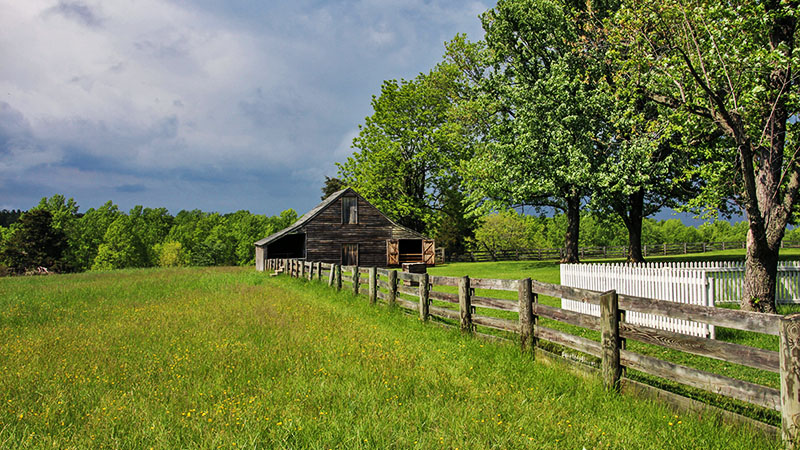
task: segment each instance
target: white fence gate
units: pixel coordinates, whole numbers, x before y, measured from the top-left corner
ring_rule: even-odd
[[[633,264],[561,264],[561,285],[603,291],[614,289],[619,293],[662,300],[709,306],[721,303],[739,302],[743,288],[744,274],[744,262],[660,262]],[[672,319],[656,315],[631,312],[625,317],[627,322],[690,335],[714,338],[713,326],[685,320]],[[776,294],[778,303],[800,303],[800,265],[795,262],[779,264]],[[599,306],[562,298],[562,308],[591,315],[599,316]]]

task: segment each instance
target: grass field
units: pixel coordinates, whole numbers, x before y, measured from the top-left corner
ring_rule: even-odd
[[[559,364],[549,365],[521,357],[516,346],[485,342],[419,321],[395,308],[367,306],[366,299],[287,277],[272,278],[249,269],[199,269],[139,270],[59,276],[0,279],[0,448],[420,448],[511,448],[620,449],[709,448],[742,449],[780,448],[779,443],[749,429],[724,426],[713,416],[676,415],[661,405],[604,392],[598,380],[574,374]]]
[[[518,279],[529,277],[536,280],[556,284],[560,283],[559,263],[554,261],[500,261],[502,262],[450,263],[431,268],[427,271],[432,275],[461,276],[468,275],[472,277]],[[688,354],[630,340],[627,347],[633,351],[704,370],[772,387],[778,389],[780,380],[777,374],[721,361]],[[633,371],[628,372],[632,378],[642,381],[776,425],[780,425],[780,418],[778,413],[719,396]],[[749,346],[778,351],[778,337],[717,327],[717,339]],[[652,256],[647,258],[647,262],[674,261],[695,261],[744,260],[744,249],[735,249],[697,254],[669,256]],[[542,319],[543,325],[599,341],[599,333],[550,320]],[[516,294],[511,292],[481,291],[476,294],[516,300]],[[783,249],[781,253],[781,260],[800,260],[800,249]],[[505,313],[483,309],[482,314],[497,316],[516,320],[516,314]],[[540,295],[539,301],[550,306],[561,306],[560,299]],[[779,309],[780,313],[798,312],[798,305],[782,305]],[[585,262],[625,262],[621,259],[586,260]],[[455,292],[453,288],[441,287],[436,290]],[[492,330],[484,329],[486,333],[499,334]],[[735,308],[739,305],[727,304],[723,306]],[[450,305],[440,303],[436,305],[446,307]]]

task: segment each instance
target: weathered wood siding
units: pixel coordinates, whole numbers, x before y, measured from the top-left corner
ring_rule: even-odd
[[[305,226],[307,251],[307,260],[335,263],[341,263],[342,244],[359,244],[358,265],[363,266],[386,266],[386,241],[400,234],[404,237],[419,239],[421,237],[396,227],[375,208],[358,196],[358,224],[342,224],[342,197],[331,204]]]
[[[264,271],[265,269],[264,263],[265,261],[264,248],[256,245],[255,250],[255,255],[256,271]]]

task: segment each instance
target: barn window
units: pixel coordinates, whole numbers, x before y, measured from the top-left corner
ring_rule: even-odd
[[[342,223],[347,224],[358,224],[357,211],[357,197],[342,197]]]
[[[342,244],[342,258],[341,256],[342,265],[358,265],[358,244]]]

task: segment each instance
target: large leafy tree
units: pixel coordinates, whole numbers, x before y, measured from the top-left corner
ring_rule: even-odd
[[[3,242],[3,246],[0,250],[0,257],[7,266],[18,272],[23,272],[41,267],[49,269],[61,270],[64,264],[63,255],[67,247],[67,240],[64,232],[52,226],[53,220],[52,215],[48,210],[35,209],[23,214],[10,233],[8,239]]]
[[[798,2],[776,0],[719,2],[707,0],[667,0],[653,3],[629,1],[616,17],[611,29],[617,44],[615,57],[622,68],[623,82],[636,86],[650,99],[669,109],[671,121],[681,127],[687,140],[714,163],[700,166],[696,171],[708,182],[701,197],[703,206],[719,210],[730,200],[743,209],[749,221],[745,285],[741,307],[750,310],[774,311],[775,285],[780,244],[797,202],[800,185],[800,167],[796,117],[798,113],[797,73],[800,56],[794,51]]]
[[[390,217],[404,225],[421,232],[433,233],[448,215],[464,216],[459,202],[449,201],[459,194],[460,177],[456,170],[460,161],[468,157],[470,151],[469,138],[461,121],[449,120],[455,100],[462,92],[460,81],[461,72],[451,64],[443,63],[429,73],[420,75],[411,80],[391,80],[383,82],[380,95],[372,98],[373,114],[367,118],[353,142],[354,154],[338,166],[341,180],[347,185],[352,187]],[[454,203],[459,205],[454,208],[445,208]]]
[[[580,31],[566,4],[551,0],[502,0],[482,16],[493,71],[483,84],[485,93],[494,99],[494,114],[485,145],[465,168],[465,178],[472,203],[482,211],[527,205],[554,208],[565,212],[568,220],[565,236],[564,261],[577,262],[581,204],[591,192],[598,155],[595,136],[600,125],[598,119],[603,116],[602,105],[596,101],[596,65],[590,64],[578,49]]]

